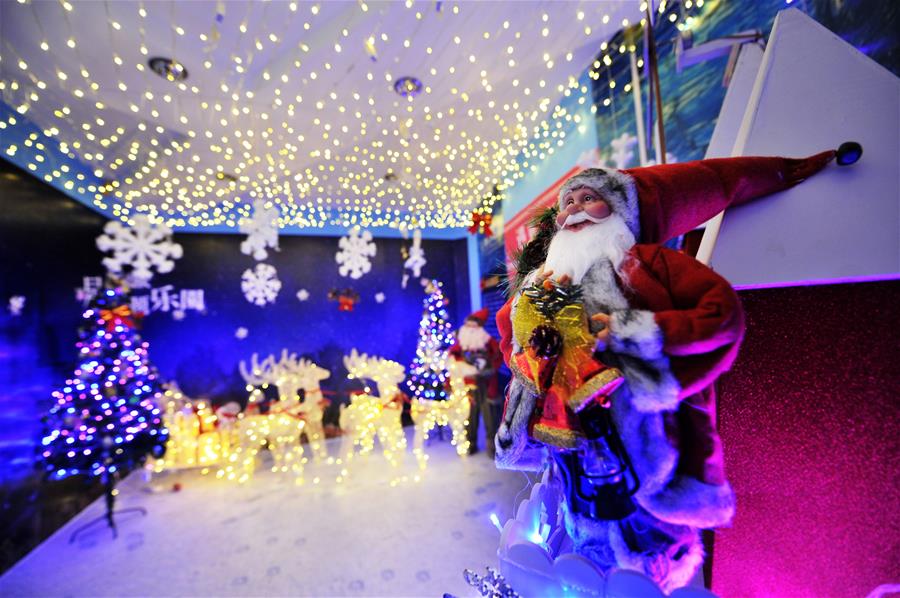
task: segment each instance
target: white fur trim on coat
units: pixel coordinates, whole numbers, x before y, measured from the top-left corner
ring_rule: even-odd
[[[678,588],[686,586],[692,579],[703,562],[705,554],[701,538],[696,531],[692,532],[687,551],[677,561],[664,554],[647,554],[631,552],[622,536],[618,525],[609,525],[609,541],[620,567],[641,572],[655,581],[663,591],[668,593]]]
[[[613,311],[610,318],[609,333],[609,348],[612,352],[623,356],[621,367],[632,391],[634,403],[639,410],[649,412],[674,410],[678,404],[681,387],[671,370],[668,358],[663,353],[663,339],[662,332],[655,320],[654,314],[650,311],[625,309]]]
[[[664,423],[664,414],[660,412],[647,412],[639,410],[628,386],[624,386],[614,395],[611,410],[615,425],[641,485],[635,497],[640,505],[655,517],[668,523],[703,528],[711,528],[730,524],[735,509],[734,495],[729,485],[710,485],[695,479],[676,474],[678,451],[666,434]]]
[[[640,502],[645,509],[659,519],[672,523],[706,529],[729,525],[735,512],[735,497],[732,489],[727,482],[721,485],[707,484],[691,477],[678,475],[660,491],[650,496],[642,497]]]
[[[545,455],[542,448],[529,440],[528,425],[538,397],[514,376],[509,385],[505,411],[495,437],[495,463],[498,468],[519,470],[538,471],[542,469]]]
[[[615,310],[610,317],[610,345],[613,351],[648,360],[655,360],[662,357],[663,341],[662,332],[655,320],[653,312],[633,309]]]
[[[612,399],[611,412],[615,426],[641,485],[636,497],[640,503],[645,496],[652,495],[666,486],[673,477],[679,454],[666,433],[663,414],[659,412],[646,412],[638,409],[628,385],[624,385],[614,395]]]

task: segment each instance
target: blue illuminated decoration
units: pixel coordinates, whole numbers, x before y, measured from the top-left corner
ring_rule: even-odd
[[[91,308],[83,313],[84,323],[76,346],[81,362],[62,389],[52,392],[55,403],[43,420],[44,428],[40,458],[48,477],[57,479],[79,474],[100,476],[139,465],[147,455],[162,456],[168,433],[163,426],[158,400],[161,394],[155,370],[148,363],[148,346],[134,330],[134,317],[129,306],[129,295],[121,288],[112,288],[96,296]]]
[[[428,295],[425,300],[419,328],[419,339],[416,351],[416,356],[408,369],[407,386],[416,398],[433,399],[447,399],[445,387],[448,379],[446,364],[449,347],[455,343],[455,336],[449,320],[447,309],[448,301],[443,294],[441,282],[434,280],[428,282],[426,288]]]

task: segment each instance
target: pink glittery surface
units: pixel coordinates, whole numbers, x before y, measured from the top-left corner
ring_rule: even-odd
[[[725,450],[726,472],[737,496],[737,512],[733,526],[716,532],[713,562],[712,590],[724,597],[864,597],[881,584],[900,583],[900,319],[900,281],[824,286],[753,290],[740,293],[747,315],[747,335],[740,355],[731,372],[720,378],[719,423]]]

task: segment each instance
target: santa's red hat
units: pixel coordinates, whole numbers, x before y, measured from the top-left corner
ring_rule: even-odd
[[[587,169],[569,178],[561,187],[559,193],[560,207],[566,193],[580,187],[589,187],[597,191],[616,213],[622,216],[639,243],[661,243],[692,230],[723,210],[788,188],[817,173],[837,156],[839,164],[853,164],[862,152],[860,145],[849,141],[839,148],[800,159],[777,157],[742,157],[711,159],[620,170]]]
[[[467,316],[466,320],[473,320],[478,321],[482,327],[486,322],[489,314],[488,308],[483,308],[476,311]]]

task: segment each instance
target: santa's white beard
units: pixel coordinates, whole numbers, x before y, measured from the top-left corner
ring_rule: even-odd
[[[483,327],[464,326],[458,330],[458,340],[461,347],[464,351],[470,351],[484,349],[491,338],[489,334]]]
[[[555,234],[550,244],[544,267],[545,271],[553,271],[553,278],[557,279],[564,275],[568,275],[574,284],[579,284],[591,266],[602,260],[610,261],[615,271],[624,279],[622,271],[627,253],[635,243],[635,238],[622,217],[614,213],[599,222],[595,222],[575,231],[563,228]]]

